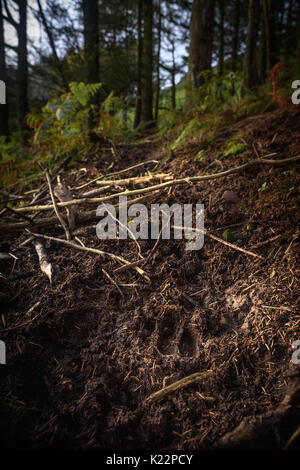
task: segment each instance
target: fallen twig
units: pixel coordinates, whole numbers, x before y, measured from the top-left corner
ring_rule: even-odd
[[[231,248],[241,252],[248,255],[262,259],[265,259],[262,256],[252,252],[244,249],[235,245],[216,236],[212,234],[205,229],[203,231],[199,229],[192,227],[188,229],[199,233],[204,233],[208,237]],[[171,228],[184,230],[185,228],[186,227],[172,225]]]
[[[50,282],[51,285],[52,283],[52,267],[51,263],[49,263],[46,251],[44,247],[40,241],[38,240],[34,240],[33,243],[37,253],[39,259],[39,263],[41,270],[48,278]]]
[[[119,286],[115,280],[113,279],[112,278],[103,267],[102,270],[102,271],[104,274],[109,280],[117,289],[121,296],[121,297],[125,297],[124,296]]]
[[[273,432],[275,427],[279,425],[289,414],[292,415],[299,399],[299,395],[300,387],[299,380],[296,379],[294,383],[290,388],[282,401],[275,410],[272,410],[257,416],[250,416],[243,419],[238,426],[231,431],[227,432],[219,441],[219,446],[223,448],[247,448],[262,440],[264,436],[269,435]],[[286,446],[292,444],[289,440]],[[291,439],[295,436],[293,435]]]
[[[113,219],[119,223],[119,225],[123,227],[131,236],[131,237],[134,241],[136,245],[138,250],[138,254],[141,259],[144,259],[141,252],[141,248],[135,236],[128,226],[127,226],[124,224],[109,211],[107,207],[107,211]]]
[[[5,233],[22,231],[27,228],[32,228],[33,225],[26,222],[8,222],[0,224],[0,235]],[[49,227],[57,224],[58,220],[56,216],[52,216],[50,217],[46,217],[33,220],[34,228],[43,227]],[[79,213],[76,216],[77,224],[84,223],[94,219],[97,219],[96,210],[92,210]],[[128,204],[133,204],[144,201],[148,198],[154,195],[157,195],[160,191],[158,190],[151,193],[128,201]],[[119,204],[115,204],[114,206],[117,210],[119,208]]]
[[[300,437],[300,425],[297,429],[292,435],[286,444],[283,448],[283,450],[287,450],[292,444],[292,443]]]
[[[71,240],[71,236],[70,231],[64,219],[60,213],[57,206],[54,195],[50,176],[47,168],[41,163],[39,165],[44,171],[48,185],[51,198],[53,205],[54,210],[58,219],[62,226],[65,232],[67,240]]]
[[[280,238],[281,236],[282,235],[277,235],[269,239],[258,243],[253,246],[252,249],[253,249],[263,246],[276,240]]]
[[[26,215],[16,211],[16,210],[8,206],[5,206],[6,210],[11,213],[16,215],[16,216],[25,220],[31,224],[32,225],[34,224],[33,220],[29,217]]]
[[[144,162],[132,166],[127,168],[123,170],[118,171],[103,175],[94,179],[75,188],[76,190],[81,189],[99,180],[109,177],[125,173],[142,166],[146,165],[150,163],[158,163],[158,161],[156,160],[152,160]]]
[[[4,201],[6,202],[14,200],[22,200],[27,199],[29,198],[23,195],[24,196],[22,196],[9,193],[6,191],[2,189],[0,189],[0,194],[8,198],[8,201]]]
[[[120,266],[120,267],[115,269],[114,272],[115,273],[116,273],[127,270],[130,268],[141,265],[144,267],[149,261],[152,255],[156,249],[160,240],[162,233],[162,229],[161,229],[158,237],[155,243],[148,256],[137,261],[131,263],[127,265]]]
[[[181,389],[193,383],[197,382],[206,378],[212,375],[213,371],[209,370],[207,371],[194,373],[184,378],[173,383],[154,393],[148,397],[147,402],[150,403],[156,402],[161,400],[171,393]]]
[[[79,195],[77,196],[81,198],[86,197],[92,197],[102,193],[106,191],[106,190],[111,188],[111,186],[109,185],[107,185],[100,188],[97,188],[86,192]]]
[[[187,184],[224,177],[240,172],[252,166],[263,164],[274,165],[284,165],[288,163],[295,162],[300,159],[300,155],[297,156],[281,160],[256,159],[246,163],[237,167],[231,168],[223,172],[213,174],[182,178],[143,188],[133,190],[129,190],[113,194],[99,198],[84,198],[63,202],[56,204],[60,207],[66,207],[75,204],[83,204],[85,203],[92,204],[104,202],[121,196],[129,196],[146,193],[160,189],[180,184]],[[50,210],[54,208],[53,204],[51,205],[43,205],[20,207],[22,208],[14,209],[19,212],[42,211]]]
[[[152,256],[157,248],[160,241],[162,234],[162,229],[163,231],[162,227],[159,233],[159,236],[158,236],[156,241],[148,256],[146,258],[142,265],[145,266],[150,260]]]
[[[97,181],[97,184],[103,186],[107,185],[112,186],[118,185],[119,186],[124,186],[132,184],[142,184],[149,181],[158,179],[159,180],[169,180],[173,179],[172,175],[166,173],[162,173],[160,174],[151,175],[146,176],[142,176],[132,177],[124,179],[112,180],[107,180]]]
[[[54,193],[60,202],[72,200],[72,196],[71,192],[61,183],[60,175],[57,178],[57,185],[54,189]],[[67,216],[68,221],[70,230],[73,231],[75,228],[75,206],[71,206],[66,208]]]
[[[62,239],[41,234],[31,232],[27,229],[25,230],[34,237],[47,239],[52,241],[60,243],[70,248],[78,250],[92,253],[97,254],[103,256],[107,256],[119,262],[126,264],[130,264],[130,262],[123,258],[117,255],[111,253],[96,249],[84,246],[78,245],[74,243],[67,240]],[[142,269],[138,267],[133,267],[143,278],[150,282],[150,280],[146,273]]]

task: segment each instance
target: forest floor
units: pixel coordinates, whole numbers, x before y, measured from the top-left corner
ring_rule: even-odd
[[[130,269],[114,274],[118,262],[47,241],[45,246],[55,270],[52,287],[39,269],[37,256],[32,244],[17,248],[29,236],[24,231],[2,240],[18,258],[12,272],[12,263],[1,263],[1,271],[8,279],[0,281],[6,294],[0,334],[7,347],[7,366],[0,366],[1,380],[0,427],[2,448],[135,449],[215,449],[223,446],[278,449],[284,447],[300,425],[300,367],[292,362],[292,342],[300,339],[300,316],[297,310],[299,287],[297,276],[299,272],[299,176],[296,162],[285,166],[260,165],[228,177],[173,186],[147,199],[145,203],[203,203],[205,207],[205,229],[220,238],[227,227],[235,236],[234,245],[255,253],[258,257],[243,253],[207,236],[201,251],[185,251],[185,240],[160,240],[153,251],[155,240],[139,240],[142,256],[152,255],[144,268],[150,283]],[[216,132],[206,151],[210,163],[200,168],[192,158],[200,148],[202,136],[196,137],[166,159],[169,142],[147,138],[136,146],[120,147],[113,171],[153,159],[160,161],[159,170],[179,178],[228,169],[263,155],[276,153],[275,160],[300,155],[299,114],[277,110],[241,120]],[[137,245],[133,240],[98,240],[93,221],[93,226],[79,228],[78,237],[86,245],[121,256],[131,262],[138,260]],[[92,179],[96,168],[101,175],[110,161],[97,158],[91,151],[87,172],[83,173],[79,182],[77,173],[63,173],[64,182],[71,188]],[[146,401],[151,394],[193,373],[210,371],[208,376],[157,401]],[[217,162],[214,157],[236,133],[240,133],[247,151]],[[235,191],[240,201],[236,208],[229,208],[222,197],[225,190]],[[38,229],[40,233],[63,238],[63,229],[53,226]],[[143,175],[146,168],[135,168],[125,177]],[[103,267],[118,284],[113,284],[102,272]],[[289,448],[300,447],[299,438],[295,437]],[[236,433],[225,435],[240,425]]]

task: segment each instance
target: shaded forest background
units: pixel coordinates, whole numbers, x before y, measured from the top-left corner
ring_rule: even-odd
[[[127,139],[134,138],[142,129],[158,127],[162,132],[189,113],[211,109],[225,110],[241,102],[245,96],[260,95],[264,105],[271,98],[282,106],[289,106],[291,81],[300,77],[300,2],[296,0],[179,0],[175,1],[149,0],[104,1],[90,0],[66,2],[58,0],[0,0],[0,78],[7,84],[7,105],[0,106],[1,159],[8,160],[24,151],[23,143],[29,142],[33,153],[51,158],[83,150],[93,135],[98,138]],[[33,15],[40,29],[40,40],[33,39],[32,22],[27,20]]]

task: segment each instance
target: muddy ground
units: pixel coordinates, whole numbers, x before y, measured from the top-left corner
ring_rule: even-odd
[[[297,225],[299,221],[299,162],[281,167],[257,166],[227,178],[176,186],[148,199],[147,205],[153,202],[205,203],[205,229],[219,238],[228,226],[237,239],[233,243],[262,257],[249,256],[207,237],[201,251],[185,251],[185,240],[161,240],[144,269],[151,280],[148,282],[131,269],[114,275],[117,262],[48,242],[44,243],[56,271],[52,287],[40,269],[33,245],[15,248],[28,237],[25,233],[1,238],[1,251],[8,248],[19,258],[12,271],[12,264],[1,263],[1,273],[11,277],[2,281],[2,311],[0,337],[7,344],[7,365],[0,366],[1,379],[0,428],[2,448],[133,449],[211,449],[220,447],[222,436],[237,427],[244,418],[271,415],[271,425],[249,441],[237,443],[238,447],[278,449],[284,447],[300,423],[300,398],[295,395],[282,419],[272,421],[272,415],[292,388],[300,389],[299,365],[292,363],[292,341],[300,339],[298,264],[300,246]],[[277,111],[246,119],[216,133],[216,139],[207,147],[210,162],[201,169],[193,159],[201,145],[201,136],[167,158],[167,148],[149,139],[135,148],[121,147],[114,171],[152,158],[162,160],[159,168],[178,177],[221,171],[256,158],[256,151],[261,156],[276,152],[275,159],[300,155],[299,114]],[[135,241],[101,241],[96,237],[95,228],[86,226],[78,236],[85,245],[120,255],[130,261],[138,260]],[[151,404],[145,400],[153,393],[191,373],[212,370],[210,376]],[[246,152],[217,162],[213,158],[237,132],[242,134]],[[222,198],[225,190],[235,191],[241,202],[230,208]],[[91,155],[89,160],[101,173],[109,162]],[[147,257],[156,240],[140,241],[142,254]],[[41,233],[63,237],[61,228],[40,228]],[[63,179],[73,188],[77,175],[66,172]],[[102,267],[118,282],[123,295],[103,274]],[[144,175],[144,169],[135,169],[125,176]],[[299,448],[299,440],[295,439],[289,446]],[[79,182],[87,181],[92,176],[86,173]]]

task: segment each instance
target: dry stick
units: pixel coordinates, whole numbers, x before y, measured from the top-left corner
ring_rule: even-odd
[[[120,271],[125,271],[132,268],[136,267],[140,265],[144,262],[145,262],[145,259],[139,259],[138,261],[132,262],[128,264],[121,266],[120,267],[115,269],[114,272],[115,273],[122,272]]]
[[[115,180],[108,180],[98,181],[97,184],[103,186],[108,185],[113,186],[117,185],[119,186],[123,186],[133,184],[141,184],[147,182],[151,180],[159,179],[160,180],[169,180],[173,179],[173,176],[167,173],[159,173],[159,174],[144,176],[140,176],[121,179]]]
[[[111,151],[114,157],[116,158],[118,157],[117,152],[116,146],[112,140],[111,139],[107,139],[107,140],[111,145]]]
[[[159,235],[154,245],[149,254],[142,265],[143,265],[143,267],[148,263],[151,257],[155,251],[160,241],[162,234],[163,228],[160,229]]]
[[[32,225],[34,224],[33,220],[29,217],[24,214],[22,214],[18,212],[14,209],[9,207],[10,206],[6,206],[6,210],[12,213],[13,214],[14,214],[30,223]]]
[[[270,436],[271,432],[278,426],[291,410],[291,405],[280,405],[275,410],[269,411],[264,414],[256,416],[249,416],[243,419],[238,426],[221,437],[218,442],[220,448],[224,449],[242,449],[263,439],[266,435]]]
[[[114,273],[116,273],[127,270],[135,266],[139,266],[140,264],[144,267],[149,261],[152,255],[156,249],[160,240],[162,233],[162,229],[161,229],[158,237],[155,244],[147,257],[131,263],[128,265],[124,265],[119,267],[114,270]]]
[[[52,285],[52,267],[51,263],[49,263],[46,251],[44,247],[40,241],[36,240],[34,240],[34,246],[37,253],[39,259],[39,263],[41,271],[47,276],[50,282],[50,285]]]
[[[51,198],[56,215],[64,230],[66,235],[67,240],[71,240],[71,236],[70,231],[67,224],[64,219],[61,215],[58,209],[55,199],[54,195],[50,176],[48,171],[46,167],[40,163],[39,165],[44,171],[47,181]]]
[[[17,330],[26,326],[30,324],[44,312],[42,310],[41,312],[31,319],[19,325],[13,327],[9,327],[1,330],[1,333]]]
[[[209,370],[202,372],[198,372],[190,375],[152,394],[147,400],[148,403],[156,402],[161,400],[171,393],[183,388],[193,383],[197,382],[211,376],[213,371]]]
[[[21,196],[9,193],[7,191],[0,189],[0,194],[1,194],[6,197],[9,198],[7,202],[15,200],[20,200],[29,199],[23,195],[24,196]]]
[[[141,248],[135,236],[131,230],[130,229],[130,228],[123,224],[118,218],[114,217],[112,213],[106,208],[107,211],[114,220],[119,223],[119,225],[126,229],[129,234],[130,234],[136,245],[138,249],[138,254],[141,259],[144,259],[141,252]]]
[[[290,438],[286,444],[283,448],[283,450],[286,450],[290,447],[292,443],[300,437],[300,425]]]
[[[174,180],[151,186],[134,190],[130,190],[114,194],[99,198],[89,198],[77,199],[65,202],[58,203],[58,207],[65,207],[70,205],[87,203],[91,204],[104,202],[120,196],[128,196],[146,193],[157,189],[161,189],[179,184],[187,184],[207,180],[215,179],[228,176],[229,175],[237,173],[250,167],[259,164],[280,165],[284,165],[288,163],[295,162],[300,159],[300,155],[282,160],[274,160],[256,159],[239,166],[227,170],[223,172],[207,175],[190,177]],[[18,208],[16,212],[39,211],[45,211],[53,209],[54,205],[42,205],[38,206],[30,206]]]
[[[47,184],[42,184],[40,187],[32,191],[36,193],[32,200],[30,204],[32,205],[37,201],[35,200],[40,199],[44,197],[45,194],[46,196],[47,190]],[[69,156],[62,161],[54,171],[57,175],[63,167],[68,164],[68,163],[71,159],[71,157]],[[52,176],[51,181],[51,182],[54,181],[55,177],[56,176]]]
[[[108,185],[103,187],[94,189],[81,194],[82,195],[78,195],[78,197],[92,197],[102,193],[106,191],[106,190],[111,188],[112,187]]]
[[[26,222],[14,222],[10,223],[6,223],[0,224],[0,234],[2,230],[4,233],[18,231],[23,231],[23,229],[29,228],[32,226]],[[57,224],[57,219],[56,215],[51,217],[46,217],[34,220],[34,228],[41,227],[48,227]],[[77,214],[76,218],[78,223],[86,222],[92,219],[96,219],[96,210],[92,210],[81,213]],[[161,191],[157,190],[158,191],[153,191],[153,194],[147,194],[143,196],[135,198],[127,202],[130,204],[133,204],[144,201],[150,197],[159,193]],[[117,210],[119,208],[119,204],[115,204],[114,206]]]
[[[213,235],[206,231],[204,233],[210,238],[234,249],[248,255],[259,258],[260,259],[264,259],[264,257],[255,253],[252,252],[244,249],[222,239]]]
[[[282,235],[277,235],[269,239],[258,243],[253,246],[252,245],[252,249],[254,249],[262,246],[272,242],[280,238],[281,236]]]
[[[27,229],[25,230],[31,235],[38,238],[42,238],[57,242],[62,244],[68,247],[82,251],[88,252],[96,254],[103,256],[107,256],[122,263],[126,264],[130,264],[130,262],[123,258],[117,255],[107,252],[100,250],[79,245],[69,241],[62,239],[32,232]],[[150,279],[145,272],[141,268],[137,267],[133,267],[139,274],[149,282],[150,282]]]
[[[125,297],[124,296],[119,286],[115,280],[111,278],[111,277],[103,267],[102,270],[102,271],[104,274],[117,289],[121,296],[121,297]]]
[[[257,157],[257,158],[261,158],[257,150],[254,142],[253,141],[252,146],[254,151]]]
[[[177,291],[187,300],[191,303],[196,307],[200,307],[199,303],[193,300],[190,296],[183,292],[182,292],[178,289]]]
[[[141,166],[146,165],[150,163],[158,163],[158,161],[156,160],[151,160],[149,161],[140,163],[125,169],[98,177],[82,185],[75,188],[77,191],[77,189],[81,189],[91,184],[96,181],[100,180],[107,177],[114,176],[118,174],[121,174],[132,170]]]
[[[26,313],[25,316],[29,316],[35,309],[36,308],[41,304],[41,301],[37,301]]]
[[[205,229],[203,230],[191,227],[188,227],[188,229],[196,232],[203,233],[210,238],[234,249],[248,255],[259,258],[259,259],[263,259],[265,258],[260,255],[256,254],[250,251],[244,249],[213,235]],[[184,230],[186,227],[172,225],[171,228]]]
[[[70,191],[67,188],[67,187],[62,184],[61,179],[59,174],[57,177],[57,184],[55,188],[54,189],[54,193],[60,202],[67,201],[72,199],[72,195]],[[75,228],[75,219],[76,207],[74,206],[75,207],[70,207],[66,208],[67,218],[70,230],[73,231]]]

